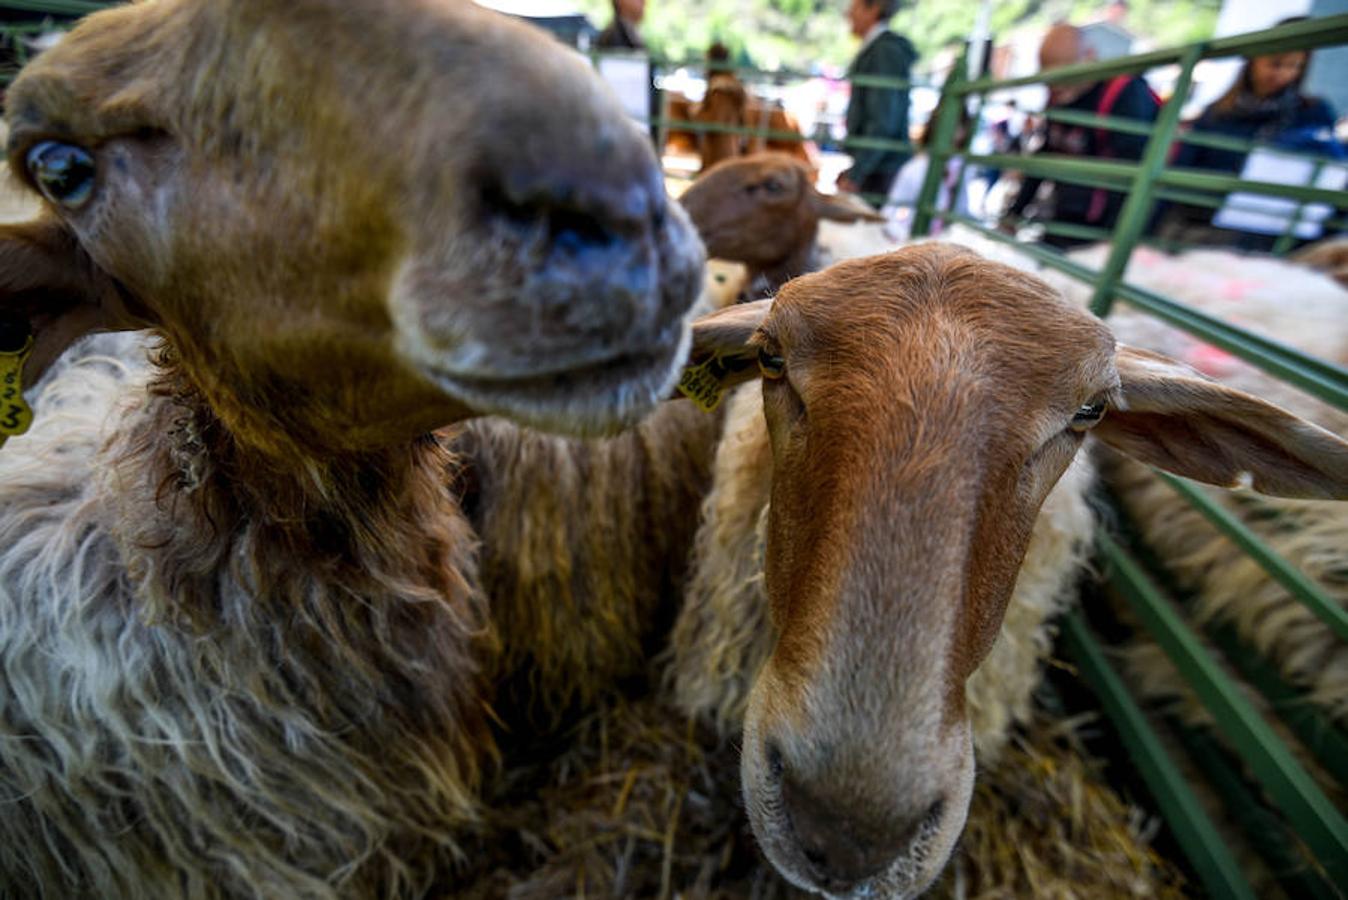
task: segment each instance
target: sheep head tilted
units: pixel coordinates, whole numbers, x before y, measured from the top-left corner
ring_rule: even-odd
[[[774,866],[799,887],[838,897],[908,898],[922,891],[939,874],[965,822],[974,775],[964,684],[992,647],[1041,505],[1090,432],[1139,459],[1204,481],[1296,496],[1348,497],[1348,445],[1312,425],[1155,354],[1116,346],[1107,326],[1033,277],[950,245],[924,244],[879,257],[850,261],[788,283],[775,300],[740,305],[706,317],[694,326],[694,357],[732,357],[724,371],[745,372],[743,362],[758,359],[773,463],[764,577],[776,646],[751,689],[743,734],[743,785],[752,827]]]
[[[29,383],[80,333],[151,326],[166,334],[183,370],[234,434],[266,448],[280,432],[319,452],[389,444],[476,413],[502,413],[541,426],[583,431],[609,429],[642,415],[663,395],[686,348],[687,315],[699,287],[702,247],[681,212],[668,204],[650,144],[582,61],[526,26],[468,3],[325,0],[166,0],[128,5],[91,16],[23,71],[8,95],[11,167],[48,201],[41,219],[0,231],[0,309],[35,334]]]
[[[821,194],[812,183],[811,170],[807,163],[781,153],[763,153],[722,161],[698,178],[679,198],[706,244],[709,256],[744,263],[749,269],[750,282],[762,274],[773,291],[788,280],[813,269],[812,256],[820,219],[844,222],[881,221],[882,217],[856,200]]]

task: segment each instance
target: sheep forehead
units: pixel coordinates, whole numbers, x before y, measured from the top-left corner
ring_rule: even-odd
[[[732,188],[737,185],[758,181],[768,174],[782,174],[794,177],[805,173],[806,167],[801,161],[781,153],[761,153],[738,157],[718,163],[699,180],[699,184],[705,180],[707,187],[718,191]]]
[[[840,263],[825,271],[795,279],[780,290],[762,330],[792,357],[792,350],[817,355],[823,351],[834,364],[841,356],[863,366],[869,360],[895,358],[897,350],[910,365],[940,348],[918,339],[937,337],[966,344],[961,352],[948,357],[972,368],[967,374],[995,378],[1003,387],[1042,388],[1049,396],[1065,392],[1071,398],[1062,402],[1082,402],[1076,394],[1114,387],[1113,339],[1106,325],[1087,312],[1070,304],[1039,279],[952,245],[930,243],[911,246],[885,255]]]

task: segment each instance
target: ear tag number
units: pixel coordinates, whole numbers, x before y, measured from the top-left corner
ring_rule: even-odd
[[[720,359],[713,357],[697,365],[686,367],[677,386],[680,393],[689,398],[700,409],[705,412],[712,412],[718,407],[724,395],[721,378],[725,371],[718,363]]]
[[[0,351],[0,447],[8,437],[25,433],[32,424],[33,413],[23,396],[22,374],[23,366],[33,347],[33,341],[30,335],[18,351]]]
[[[714,356],[697,365],[685,368],[677,387],[680,393],[689,398],[704,412],[712,412],[718,407],[724,396],[728,380],[734,375],[752,367],[756,364],[754,359],[735,355],[723,356]]]

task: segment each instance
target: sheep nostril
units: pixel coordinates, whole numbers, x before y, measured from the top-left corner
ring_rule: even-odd
[[[614,184],[591,178],[581,178],[573,172],[517,172],[482,177],[478,203],[485,219],[499,224],[526,239],[543,239],[552,247],[566,254],[606,248],[627,239],[639,239],[664,217],[663,197],[655,197],[640,183]]]
[[[589,248],[605,247],[613,241],[613,234],[592,216],[577,211],[565,209],[552,209],[547,212],[548,233],[549,239],[553,246],[561,250],[574,253]]]
[[[933,827],[939,824],[944,813],[945,809],[945,801],[943,797],[938,799],[929,806],[919,824],[919,829],[929,827]]]
[[[765,751],[765,757],[769,774],[775,780],[780,780],[784,774],[785,766],[783,757],[779,747],[774,741],[770,740],[766,742]]]

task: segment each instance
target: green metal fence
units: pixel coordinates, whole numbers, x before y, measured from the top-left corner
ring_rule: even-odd
[[[934,218],[962,222],[1094,287],[1092,310],[1105,317],[1120,300],[1227,351],[1341,409],[1348,410],[1348,370],[1218,320],[1164,296],[1125,283],[1123,274],[1157,200],[1177,199],[1217,208],[1232,190],[1333,205],[1341,214],[1348,206],[1348,192],[1254,182],[1208,172],[1167,167],[1166,159],[1178,133],[1180,108],[1199,60],[1237,54],[1246,56],[1348,43],[1348,16],[1335,16],[1103,63],[1075,66],[1024,79],[963,81],[957,67],[944,96],[963,99],[1034,82],[1092,81],[1176,62],[1181,67],[1173,95],[1152,124],[1069,112],[1052,114],[1061,121],[1150,136],[1139,163],[1055,157],[968,156],[968,161],[1127,193],[1114,230],[1079,235],[1111,241],[1104,268],[1094,271],[1046,247],[1019,244],[1011,237],[935,206],[939,175],[956,148],[952,140],[961,103],[942,103],[929,148],[932,155],[913,233],[926,234]],[[1113,588],[1182,674],[1258,784],[1248,784],[1235,761],[1208,735],[1169,721],[1167,727],[1227,805],[1230,819],[1242,828],[1291,897],[1341,897],[1348,884],[1348,820],[1319,787],[1271,725],[1253,707],[1225,664],[1269,703],[1279,719],[1341,785],[1348,785],[1348,737],[1227,628],[1210,626],[1200,634],[1183,617],[1184,595],[1140,543],[1101,531],[1097,543]],[[1254,892],[1211,820],[1183,781],[1151,723],[1108,660],[1085,615],[1077,611],[1066,620],[1062,643],[1102,702],[1200,882],[1215,897],[1252,897]],[[1315,582],[1279,556],[1241,522],[1186,481],[1165,476],[1168,483],[1341,638],[1348,639],[1348,615]],[[1253,149],[1249,143],[1189,134],[1187,140],[1238,150]],[[1308,849],[1316,864],[1298,867],[1298,845]],[[1293,244],[1289,228],[1273,249],[1283,252]]]

